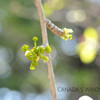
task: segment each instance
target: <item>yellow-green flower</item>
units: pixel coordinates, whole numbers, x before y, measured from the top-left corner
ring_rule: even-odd
[[[63,29],[66,35],[68,33],[73,33],[73,30],[72,29],[68,29],[65,28]]]
[[[65,40],[71,39],[70,40],[72,39],[72,34],[69,33],[73,33],[73,30],[72,29],[68,29],[64,28],[63,31],[64,29],[64,34],[60,37]]]
[[[38,41],[38,38],[37,37],[33,37],[32,39],[34,42],[34,46],[36,49],[36,41]]]
[[[38,50],[40,53],[44,53],[44,47],[41,47],[41,45],[38,49]]]
[[[35,70],[35,66],[30,66],[30,70]]]
[[[38,62],[34,61],[32,61],[31,64],[31,66],[38,66]]]
[[[44,56],[43,55],[43,60],[45,64],[48,60],[48,57]]]
[[[31,62],[32,60],[32,52],[29,50],[28,49],[25,53],[25,55]]]
[[[45,49],[45,50],[47,53],[51,53],[51,48],[48,44],[46,48]]]
[[[29,46],[24,44],[21,49],[22,49],[22,52],[26,52],[27,49],[28,51]]]
[[[38,41],[38,38],[37,37],[33,37],[32,40],[34,41]]]
[[[25,56],[29,59],[27,60],[33,61],[31,63],[30,70],[34,70],[37,65],[38,67],[38,63],[39,59],[44,60],[42,61],[46,62],[48,61],[48,57],[40,54],[44,54],[45,50],[48,54],[49,53],[51,52],[51,49],[49,45],[48,44],[46,48],[42,47],[44,46],[39,46],[37,47],[36,41],[39,39],[37,37],[33,37],[32,39],[34,42],[34,47],[30,49],[27,49],[30,47],[27,45],[23,45],[22,48],[22,52],[25,52]]]

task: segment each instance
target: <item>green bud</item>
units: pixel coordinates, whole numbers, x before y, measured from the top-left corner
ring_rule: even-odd
[[[32,49],[31,47],[31,52],[32,50],[33,54],[36,49],[34,46]]]
[[[44,56],[42,57],[44,58],[42,58],[44,62],[47,62],[48,61],[48,57]]]
[[[40,53],[44,53],[44,48],[43,47],[39,47],[38,50]]]
[[[31,62],[32,58],[32,52],[29,50],[28,49],[25,53],[25,55]]]
[[[29,46],[24,44],[21,49],[22,49],[22,52],[26,52],[27,49],[28,51]]]
[[[34,51],[37,55],[38,52],[38,49],[36,48],[35,47]]]
[[[33,37],[32,40],[34,41],[34,45],[35,49],[37,44],[36,43],[36,41],[39,39],[37,37]]]
[[[38,62],[34,61],[32,61],[31,64],[33,66],[38,66]]]
[[[72,35],[70,35],[69,37],[70,41],[72,39]]]
[[[51,48],[48,44],[47,47],[45,49],[46,52],[49,53],[51,52]]]
[[[43,55],[39,55],[40,59],[43,59]]]
[[[70,40],[72,39],[72,35],[68,33],[73,33],[73,30],[72,29],[68,29],[64,28],[63,31],[64,29],[64,34],[60,37],[65,40],[71,39]]]
[[[37,41],[39,39],[37,37],[33,37],[32,39],[33,41]]]
[[[61,36],[62,39],[67,40],[69,39],[69,36],[67,34],[63,34],[65,35]]]
[[[32,54],[30,50],[27,50],[25,53],[25,55],[26,57],[31,56],[32,56]]]
[[[73,33],[73,30],[71,29],[64,28],[63,31],[64,29],[64,34]]]
[[[35,66],[30,66],[30,70],[35,70]]]
[[[37,58],[38,60],[38,58],[37,54],[33,54],[35,55],[32,55],[32,59],[34,62]]]

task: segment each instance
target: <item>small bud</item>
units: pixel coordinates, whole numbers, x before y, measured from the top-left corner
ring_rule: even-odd
[[[30,70],[35,70],[35,66],[30,66]]]
[[[31,51],[34,52],[36,48],[32,47],[34,48],[31,48]]]
[[[22,49],[22,52],[26,52],[24,51],[28,50],[29,46],[24,44],[21,49]]]
[[[33,37],[32,39],[33,41],[37,41],[39,39],[37,37]]]
[[[38,66],[38,62],[34,61],[32,61],[31,64],[31,66]]]
[[[69,37],[70,41],[72,39],[72,35],[70,35]]]
[[[32,60],[35,61],[37,60],[35,59],[39,59],[38,58],[37,54],[33,54],[35,55],[32,55]]]
[[[66,35],[68,33],[73,33],[73,30],[72,29],[68,29],[65,28],[63,29]]]
[[[43,55],[43,59],[44,63],[48,61],[48,57],[44,56]]]
[[[43,59],[43,55],[39,55],[40,59]]]
[[[25,55],[31,62],[32,58],[32,52],[28,50],[25,52]]]
[[[25,56],[33,55],[30,53],[32,52],[28,50],[25,52]]]
[[[46,48],[45,49],[45,50],[47,53],[51,53],[51,48],[48,44]]]
[[[63,31],[64,29],[64,34],[60,37],[65,40],[71,39],[70,40],[72,39],[72,35],[68,33],[72,33],[73,32],[72,29],[68,29],[64,28]]]
[[[61,36],[62,39],[67,40],[69,39],[69,36],[67,34],[63,34],[65,35]]]
[[[44,48],[43,47],[39,47],[38,50],[40,53],[44,53]]]

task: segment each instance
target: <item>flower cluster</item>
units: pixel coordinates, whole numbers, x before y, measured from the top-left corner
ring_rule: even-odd
[[[34,42],[34,47],[30,50],[28,45],[25,45],[25,43],[22,47],[22,52],[25,52],[25,56],[31,61],[32,61],[30,66],[30,70],[34,70],[37,65],[38,67],[38,63],[39,59],[44,60],[42,61],[46,62],[48,61],[48,57],[44,55],[41,55],[45,53],[45,52],[50,53],[51,51],[51,49],[49,45],[48,45],[44,48],[43,46],[39,46],[37,47],[36,41],[39,39],[37,37],[33,37],[32,39]]]
[[[70,40],[72,39],[72,34],[69,33],[73,33],[73,30],[72,29],[68,29],[64,28],[63,31],[64,29],[64,34],[60,37],[65,40],[71,39]]]

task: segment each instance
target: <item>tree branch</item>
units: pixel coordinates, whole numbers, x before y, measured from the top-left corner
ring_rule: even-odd
[[[50,44],[48,43],[47,32],[46,25],[44,12],[43,11],[41,0],[35,0],[35,4],[38,10],[39,15],[40,19],[40,21],[42,33],[43,44]],[[56,93],[55,82],[54,75],[53,68],[50,56],[50,54],[46,54],[46,55],[49,59],[48,63],[47,61],[48,69],[48,77],[50,81],[50,87],[53,98],[53,100],[57,100]]]
[[[64,33],[64,31],[51,22],[49,19],[45,18],[46,25],[49,30],[50,30],[56,35],[62,36]]]

